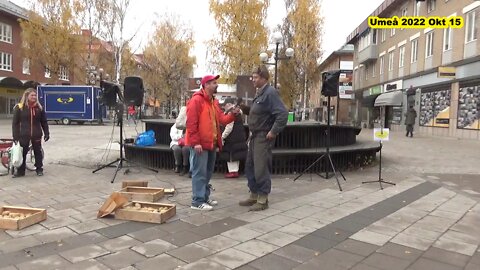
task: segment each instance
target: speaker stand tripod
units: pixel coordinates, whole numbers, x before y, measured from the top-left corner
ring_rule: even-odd
[[[365,181],[361,183],[363,184],[370,183],[379,183],[381,190],[383,190],[383,188],[382,183],[392,185],[396,185],[396,184],[392,182],[384,181],[382,177],[382,150],[383,146],[382,141],[383,137],[384,136],[380,136],[380,144],[379,163],[379,169],[378,180],[369,181]],[[381,129],[380,131],[381,135],[383,135],[383,124],[382,119],[381,122]],[[382,116],[382,108],[384,107],[380,107],[380,112],[381,116]],[[383,117],[380,117],[380,119],[384,118]]]
[[[328,119],[327,120],[327,133],[326,152],[318,158],[311,164],[300,174],[292,181],[295,181],[305,174],[308,171],[319,162],[325,158],[327,163],[326,173],[325,177],[317,173],[319,176],[329,180],[329,172],[328,174],[329,167],[331,168],[336,179],[336,181],[340,191],[342,191],[342,188],[339,181],[337,173],[339,173],[346,182],[346,178],[340,170],[336,170],[334,163],[331,157],[330,150],[330,121],[331,115],[330,106],[331,98],[329,95],[327,98],[328,113],[327,114]]]
[[[159,171],[133,162],[128,160],[124,157],[123,150],[124,152],[123,131],[123,115],[119,114],[120,132],[120,157],[115,160],[92,171],[92,173],[95,173],[107,167],[112,167],[112,165],[116,163],[115,169],[113,177],[111,181],[113,184],[117,175],[118,171],[124,168],[124,162],[128,162],[136,165],[143,168],[147,169],[156,173]],[[128,168],[125,172],[125,175],[128,171]]]

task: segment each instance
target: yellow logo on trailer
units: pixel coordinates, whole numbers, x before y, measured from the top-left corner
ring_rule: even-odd
[[[57,98],[57,102],[64,104],[70,103],[74,101],[74,98],[72,97],[68,97],[70,98]]]

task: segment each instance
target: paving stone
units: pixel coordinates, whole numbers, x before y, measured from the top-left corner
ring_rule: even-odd
[[[12,266],[8,266],[6,267],[0,268],[0,270],[18,270],[16,267]]]
[[[5,253],[9,253],[15,251],[21,250],[25,248],[36,246],[41,244],[41,241],[36,238],[30,235],[23,237],[10,239],[10,240],[3,241],[0,246],[0,252]]]
[[[2,230],[1,232],[0,230],[0,242],[2,242],[8,240],[13,238],[9,235],[5,233],[6,232]]]
[[[65,209],[61,210],[51,211],[50,210],[47,212],[49,217],[51,217],[55,219],[60,219],[68,217],[70,217],[73,215],[77,215],[82,213],[72,208],[69,209]]]
[[[479,245],[474,245],[448,238],[442,237],[434,243],[433,246],[442,249],[462,254],[470,256],[472,256],[475,252],[478,246]]]
[[[162,231],[165,231],[171,233],[188,230],[197,227],[191,224],[178,220],[175,221],[165,223],[159,226]]]
[[[453,252],[451,252],[441,249],[435,247],[431,247],[421,256],[425,258],[426,258],[440,262],[457,266],[462,268],[465,267],[471,258],[472,257]]]
[[[78,235],[63,239],[62,242],[63,242],[70,246],[74,248],[92,244],[94,244],[108,240],[109,239],[100,234],[96,232],[89,232],[87,233]]]
[[[82,261],[91,259],[105,255],[110,253],[110,251],[106,250],[99,246],[95,245],[89,245],[85,246],[70,250],[59,253],[62,257],[73,263],[76,263]]]
[[[235,215],[234,218],[247,222],[254,222],[260,220],[267,218],[265,217],[267,216],[256,213],[246,212],[248,213],[244,213],[237,215]]]
[[[170,250],[175,249],[178,247],[166,241],[160,239],[156,239],[154,240],[133,246],[131,249],[145,256],[146,257],[153,257],[163,253]]]
[[[190,229],[190,231],[194,232],[196,234],[206,237],[211,237],[217,235],[234,228],[238,227],[238,226],[246,224],[244,221],[237,220],[237,219],[230,218],[228,219],[224,219],[201,225],[195,228]]]
[[[41,241],[43,243],[58,241],[65,238],[77,235],[77,234],[70,229],[66,227],[50,230],[36,234],[35,233],[35,237]]]
[[[362,229],[368,225],[370,225],[372,220],[368,219],[365,218],[358,215],[351,215],[347,217],[346,217],[332,223],[332,226],[349,232],[357,232]]]
[[[89,259],[91,260],[87,260],[72,264],[73,265],[68,266],[61,270],[107,270],[111,269],[109,268],[104,265],[93,259]]]
[[[373,267],[369,265],[362,263],[356,265],[350,270],[378,270],[378,268]]]
[[[206,213],[200,213],[193,215],[192,215],[189,213],[186,214],[186,215],[181,218],[181,221],[196,227],[199,226],[212,222],[212,219],[216,220],[216,218],[214,218]],[[193,210],[191,211],[195,211],[197,210]]]
[[[47,229],[39,224],[35,224],[35,225],[30,226],[21,230],[16,231],[12,230],[10,230],[4,231],[12,237],[15,238],[17,238],[31,235],[46,231],[47,231]]]
[[[253,267],[247,264],[248,265],[244,265],[240,267],[236,268],[236,270],[260,270],[258,269]]]
[[[128,235],[142,242],[146,242],[157,239],[161,237],[169,234],[168,232],[161,230],[156,227],[153,227],[145,229],[128,233]]]
[[[321,269],[336,270],[346,270],[349,268],[339,265],[335,264],[331,262],[326,262],[322,260],[317,257],[316,257],[311,260],[294,268],[294,270],[317,270]]]
[[[263,219],[263,221],[272,223],[277,225],[284,226],[288,224],[292,223],[298,220],[297,218],[287,217],[289,216],[284,216],[280,214],[276,215],[274,215]]]
[[[293,235],[278,231],[273,231],[271,232],[263,235],[256,238],[256,239],[261,240],[268,243],[281,247],[285,246],[299,239],[301,237],[299,236],[293,236]]]
[[[84,233],[94,231],[109,226],[97,220],[88,220],[86,221],[82,221],[81,223],[69,225],[68,227],[77,233],[81,234]]]
[[[61,218],[49,218],[46,220],[42,222],[42,225],[50,230],[55,229],[62,227],[68,226],[74,224],[80,223],[81,222],[77,220],[70,217],[65,217]]]
[[[433,241],[431,240],[425,239],[410,235],[401,233],[392,239],[390,242],[409,247],[424,251],[428,249],[433,243]]]
[[[100,257],[97,258],[97,261],[111,268],[117,269],[129,266],[140,262],[144,260],[146,258],[131,250],[127,249],[118,252]]]
[[[30,256],[38,258],[57,254],[72,248],[61,241],[57,241],[55,242],[51,242],[31,247],[28,247],[24,249],[25,253],[29,255]]]
[[[172,244],[178,247],[182,246],[199,241],[205,238],[206,237],[201,236],[190,231],[182,231],[173,233],[164,236],[158,237],[161,239],[171,243]]]
[[[433,231],[442,232],[442,233],[448,230],[457,220],[449,218],[446,218],[434,216],[426,216],[415,224],[415,225],[420,227],[421,228],[428,228],[428,229]]]
[[[242,242],[244,242],[257,237],[263,234],[263,233],[247,228],[245,227],[247,226],[242,226],[222,233],[221,235]]]
[[[155,226],[154,224],[145,223],[139,222],[127,222],[125,223],[119,224],[98,229],[96,231],[101,234],[108,238],[116,238],[120,236],[145,229]]]
[[[197,261],[186,265],[181,267],[183,268],[181,269],[188,270],[206,269],[213,270],[229,270],[229,268],[225,266],[211,260],[204,258],[202,259]]]
[[[312,234],[326,239],[334,241],[338,243],[339,243],[345,240],[350,236],[353,234],[351,233],[332,226],[333,223],[329,225],[315,231]]]
[[[191,263],[208,256],[214,253],[214,251],[202,246],[195,243],[193,243],[176,249],[170,250],[167,253],[172,256],[177,258],[188,263]]]
[[[53,255],[51,256],[45,257],[18,264],[15,266],[20,270],[36,270],[40,269],[44,270],[51,269],[56,269],[68,266],[70,264],[68,261],[57,255]]]
[[[379,246],[381,246],[388,242],[391,238],[391,236],[385,235],[378,233],[369,231],[365,229],[362,230],[350,236],[351,239],[371,244]]]
[[[420,258],[409,267],[408,269],[415,270],[459,270],[463,268],[461,268],[447,264],[439,262],[424,258]]]
[[[380,253],[374,253],[368,257],[364,260],[361,262],[363,263],[374,267],[379,269],[386,270],[402,270],[407,268],[411,263],[411,261],[404,260],[399,258],[390,256]]]
[[[311,227],[305,226],[295,223],[291,223],[277,230],[280,232],[282,232],[298,237],[302,237],[306,235],[311,233],[317,229]]]
[[[259,257],[265,255],[274,251],[278,249],[280,247],[259,240],[253,239],[235,246],[234,248],[239,250],[253,255]]]
[[[262,220],[245,225],[244,227],[263,233],[267,233],[271,231],[279,229],[282,226],[268,222],[266,222]]]
[[[146,270],[159,270],[157,269],[168,270],[178,269],[181,267],[184,269],[182,266],[186,264],[184,262],[166,254],[162,254],[152,258],[150,258],[141,262],[135,264],[135,269]],[[209,268],[202,268],[204,269],[208,269]]]
[[[133,247],[131,246],[139,245],[141,242],[129,236],[124,235],[113,239],[110,239],[104,242],[99,243],[98,245],[110,251],[117,251],[128,248]]]
[[[472,257],[470,261],[470,263],[472,263],[480,265],[480,251],[477,251]]]
[[[292,243],[294,244],[303,247],[322,253],[333,247],[338,244],[337,243],[337,242],[323,238],[311,234],[306,236],[305,236],[294,242]]]
[[[467,234],[451,230],[449,230],[443,234],[442,237],[451,239],[464,242],[469,244],[478,245],[480,242],[480,237],[478,237],[474,234]]]
[[[291,224],[298,224],[304,226],[311,227],[317,229],[324,227],[329,224],[329,222],[316,219],[316,218],[309,217],[307,218],[301,219]]]
[[[413,261],[415,260],[423,254],[423,251],[409,247],[393,243],[388,243],[376,251],[380,253],[398,258],[409,261]]]
[[[275,254],[269,254],[265,256],[258,259],[248,264],[259,269],[266,270],[287,270],[292,269],[299,265],[300,263]]]
[[[470,263],[466,265],[464,269],[465,270],[476,270],[480,269],[480,265],[478,264],[476,264]]]
[[[252,255],[233,248],[229,248],[208,257],[206,258],[208,259],[215,262],[233,269],[248,263],[256,259],[257,257]]]
[[[354,254],[360,255],[365,257],[371,254],[380,247],[379,246],[362,242],[356,240],[350,239],[348,239],[335,246],[335,249],[341,250]]]
[[[239,241],[220,235],[217,235],[212,237],[204,239],[200,241],[196,242],[197,244],[205,247],[216,252],[229,248],[236,245],[240,243]]]
[[[319,255],[319,253],[313,250],[299,246],[294,244],[291,244],[284,247],[278,249],[273,253],[278,255],[300,263],[304,263],[304,262],[308,261],[314,257]]]
[[[324,263],[324,264],[329,265],[336,265],[347,268],[351,268],[351,267],[364,259],[365,257],[332,248],[332,249],[329,250],[321,254],[317,257],[316,256],[313,260]]]

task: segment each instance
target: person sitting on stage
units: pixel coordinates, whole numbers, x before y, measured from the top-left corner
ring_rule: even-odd
[[[171,140],[170,147],[173,151],[175,162],[175,173],[179,173],[181,177],[189,172],[189,167],[188,165],[189,161],[189,157],[190,147],[186,146],[185,144],[184,131],[176,128],[176,124],[173,124],[170,130],[170,134]]]

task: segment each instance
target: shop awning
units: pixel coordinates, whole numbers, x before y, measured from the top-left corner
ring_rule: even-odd
[[[403,100],[403,92],[401,91],[391,91],[393,92],[388,92],[380,94],[375,100],[375,104],[374,105],[375,107],[384,106],[402,106]]]

